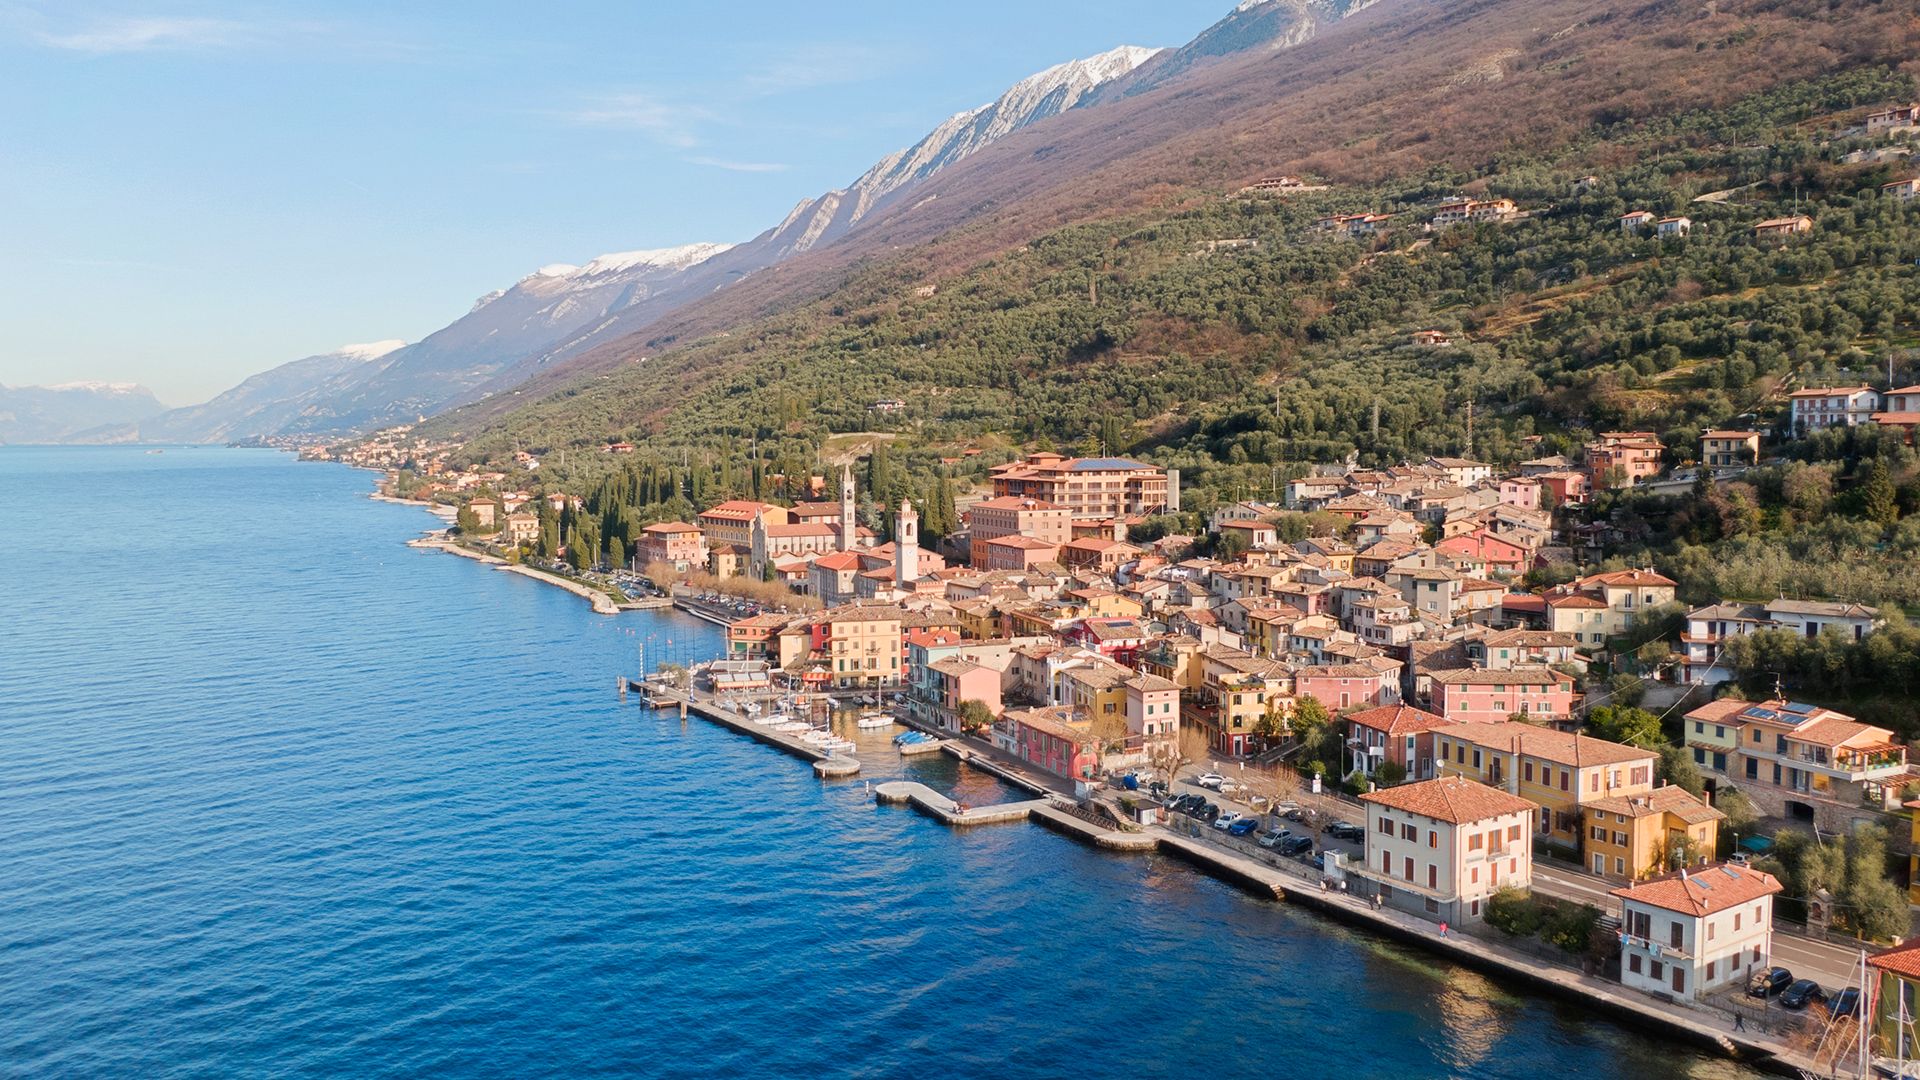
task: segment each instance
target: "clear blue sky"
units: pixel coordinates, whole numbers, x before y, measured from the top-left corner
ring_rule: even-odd
[[[799,199],[848,183],[877,158],[1037,69],[1121,45],[1179,45],[1234,6],[1228,0],[1028,0],[533,4],[514,2],[296,4],[0,2],[0,333],[0,382],[12,385],[91,379],[142,381],[171,406],[200,401],[259,369],[352,342],[421,337],[463,313],[475,298],[549,262],[581,262],[602,252],[751,237],[783,216]]]

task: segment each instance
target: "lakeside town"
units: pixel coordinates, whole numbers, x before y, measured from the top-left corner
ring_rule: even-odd
[[[1551,586],[1528,587],[1541,568],[1597,563],[1608,526],[1577,514],[1598,492],[1730,480],[1762,463],[1762,431],[1708,430],[1687,469],[1649,432],[1604,432],[1578,456],[1541,457],[1510,468],[1442,456],[1383,469],[1323,470],[1288,481],[1279,500],[1223,503],[1205,515],[1205,532],[1145,534],[1180,508],[1180,474],[1132,459],[1031,452],[1002,461],[935,547],[924,547],[913,500],[891,506],[883,543],[850,464],[805,479],[809,501],[718,500],[684,520],[646,524],[624,566],[554,561],[552,571],[608,588],[672,593],[677,605],[726,627],[726,654],[701,663],[709,703],[890,701],[899,721],[1056,793],[1105,829],[1180,833],[1521,965],[1611,983],[1678,1023],[1696,1022],[1786,1060],[1839,1069],[1865,1054],[1899,1060],[1918,1031],[1910,1002],[1920,979],[1920,940],[1907,945],[1920,904],[1920,772],[1897,733],[1782,692],[1753,701],[1739,695],[1729,655],[1759,634],[1861,643],[1887,624],[1878,608],[1832,599],[1723,600],[1680,609],[1674,581],[1644,566],[1570,573]],[[515,472],[451,470],[445,453],[397,431],[330,457],[390,472],[385,489],[453,511],[461,544],[529,562],[581,497],[537,488],[539,461],[521,454]],[[1790,397],[1793,434],[1861,424],[1902,424],[1920,408],[1920,387],[1799,390]]]

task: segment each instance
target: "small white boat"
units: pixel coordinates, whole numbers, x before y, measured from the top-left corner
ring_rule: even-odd
[[[874,712],[868,712],[860,715],[856,722],[857,728],[871,730],[893,726],[895,722],[892,717],[884,713]]]

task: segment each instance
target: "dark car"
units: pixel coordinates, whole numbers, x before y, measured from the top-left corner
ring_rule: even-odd
[[[1365,830],[1359,826],[1348,822],[1338,822],[1329,827],[1329,834],[1337,839],[1356,842],[1364,841],[1365,835]]]
[[[1808,1005],[1826,1000],[1826,994],[1815,981],[1810,979],[1802,979],[1795,982],[1780,994],[1779,1002],[1782,1007],[1795,1010],[1805,1009]]]
[[[1244,836],[1254,831],[1260,824],[1259,819],[1251,817],[1242,817],[1227,828],[1228,835],[1239,837]]]
[[[1196,812],[1195,816],[1210,824],[1219,818],[1221,812],[1218,806],[1209,802],[1204,802]]]
[[[1202,800],[1196,795],[1190,794],[1181,794],[1168,803],[1166,808],[1171,811],[1185,813],[1191,812]]]
[[[1286,819],[1297,823],[1305,821],[1308,815],[1306,811],[1298,807],[1295,807],[1284,811],[1282,816]]]
[[[1780,993],[1794,983],[1794,977],[1791,971],[1783,967],[1774,967],[1763,974],[1755,976],[1749,984],[1748,993],[1751,997],[1766,998]]]
[[[1839,991],[1828,1000],[1827,1004],[1831,1017],[1858,1016],[1860,1008],[1860,989],[1849,986]]]
[[[1278,844],[1275,849],[1278,853],[1284,856],[1299,856],[1311,852],[1314,846],[1311,838],[1304,836],[1294,836]]]

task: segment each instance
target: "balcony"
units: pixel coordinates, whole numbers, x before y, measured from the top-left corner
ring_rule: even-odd
[[[1629,934],[1622,934],[1622,941],[1625,946],[1639,949],[1650,954],[1656,959],[1692,960],[1691,954],[1681,948]]]

